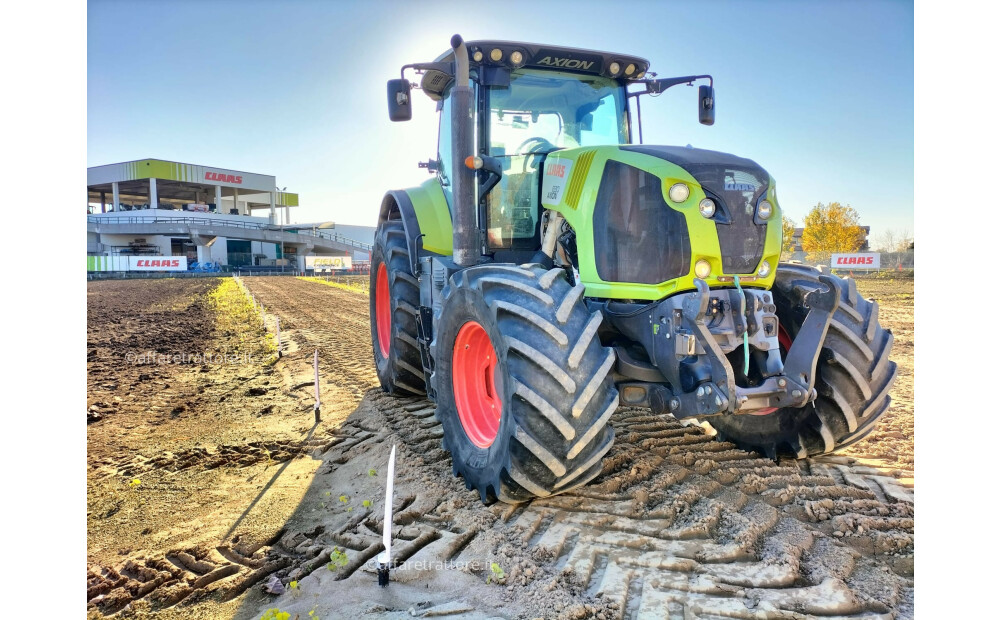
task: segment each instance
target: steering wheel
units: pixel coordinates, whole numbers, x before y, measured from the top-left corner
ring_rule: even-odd
[[[546,152],[558,149],[558,147],[545,138],[535,136],[527,139],[523,142],[515,149],[514,153],[521,154],[530,154],[544,150]],[[529,149],[525,148],[531,143],[537,143]]]
[[[538,136],[529,138],[520,144],[514,152],[525,155],[525,157],[522,168],[522,174],[526,173],[528,165],[531,160],[527,155],[542,153],[547,153],[558,149],[559,148],[548,140]],[[531,148],[525,148],[529,145],[532,145]]]

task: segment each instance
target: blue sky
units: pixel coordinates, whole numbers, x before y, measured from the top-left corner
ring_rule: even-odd
[[[756,160],[776,178],[781,208],[800,223],[815,203],[837,201],[853,205],[876,235],[888,228],[913,231],[913,11],[911,2],[830,1],[572,2],[493,3],[161,1],[134,2],[91,0],[88,5],[88,166],[151,157],[276,175],[278,184],[299,193],[302,207],[291,211],[293,221],[333,220],[345,224],[373,224],[384,190],[412,186],[428,176],[415,165],[433,154],[438,124],[432,103],[418,93],[411,123],[390,123],[385,110],[385,81],[397,76],[401,64],[433,60],[457,31],[467,38],[520,40],[632,53],[647,58],[660,77],[711,72],[717,88],[717,121],[711,128],[697,124],[696,90],[679,86],[643,103],[644,138],[647,144],[686,144],[733,153]]]

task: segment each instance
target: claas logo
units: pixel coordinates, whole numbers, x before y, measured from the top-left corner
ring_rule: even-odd
[[[874,256],[842,256],[837,258],[836,263],[838,265],[874,265]]]
[[[214,172],[205,172],[205,179],[211,181],[223,182],[237,184],[242,184],[242,176],[221,174]]]
[[[548,176],[564,177],[565,173],[566,166],[562,164],[558,164],[552,163],[547,166],[545,174]]]
[[[180,259],[141,259],[137,261],[137,267],[180,267]]]

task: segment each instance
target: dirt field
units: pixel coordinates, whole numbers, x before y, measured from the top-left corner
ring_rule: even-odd
[[[913,280],[892,280],[858,279],[859,294],[877,299],[880,305],[879,314],[881,324],[893,331],[894,341],[891,359],[898,364],[898,375],[891,394],[893,400],[890,408],[870,435],[863,441],[847,449],[844,453],[867,465],[899,471],[902,476],[901,481],[908,477],[911,487],[914,467],[914,385],[914,350],[913,327],[914,289]]]
[[[499,504],[485,508],[452,472],[431,404],[421,399],[392,399],[379,391],[372,367],[366,295],[296,278],[246,278],[249,289],[280,319],[284,354],[277,362],[250,309],[237,321],[219,319],[218,307],[239,308],[239,289],[211,292],[222,280],[96,282],[88,286],[88,416],[100,419],[88,425],[88,611],[92,617],[260,618],[271,608],[306,618],[443,616],[486,617],[708,618],[913,617],[912,282],[859,281],[860,292],[879,299],[881,321],[895,333],[893,357],[900,367],[892,407],[872,436],[843,455],[777,464],[705,436],[701,429],[624,407],[611,419],[617,434],[602,475],[586,488],[514,508]],[[380,549],[385,469],[390,446],[397,446],[394,568],[390,587],[377,589],[370,561]],[[149,349],[169,354],[207,350],[251,353],[251,364],[128,364],[124,356]],[[323,423],[312,427],[312,350],[320,350]],[[261,590],[274,577],[289,591],[277,596]],[[150,320],[164,328],[148,331]]]

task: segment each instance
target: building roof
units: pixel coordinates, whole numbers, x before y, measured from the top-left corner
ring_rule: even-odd
[[[188,164],[150,158],[113,164],[91,167],[87,171],[88,190],[110,192],[112,183],[126,183],[134,181],[142,181],[152,178],[169,182],[165,184],[158,183],[158,193],[165,196],[163,191],[172,186],[185,187],[195,190],[214,192],[214,187],[218,186],[237,189],[246,194],[270,193],[276,191],[276,181],[274,176],[201,165]],[[298,194],[278,191],[275,197],[275,206],[298,206]]]

